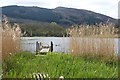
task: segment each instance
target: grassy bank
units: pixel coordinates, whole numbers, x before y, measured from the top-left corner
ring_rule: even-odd
[[[6,60],[5,59],[3,67],[4,69],[4,78],[21,78],[25,77],[30,78],[33,73],[44,73],[48,74],[51,78],[58,78],[60,76],[64,76],[66,78],[113,78],[118,77],[118,68],[117,61],[116,61],[109,63],[106,62],[98,59],[89,59],[73,56],[69,54],[60,54],[62,53],[57,54],[53,53],[49,53],[48,55],[44,56],[35,56],[28,52],[21,52],[23,53],[15,54],[13,55]]]

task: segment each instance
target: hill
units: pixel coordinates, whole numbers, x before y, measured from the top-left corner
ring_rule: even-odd
[[[98,24],[102,22],[102,23],[106,23],[108,21],[114,23],[116,22],[116,19],[110,17],[105,15],[101,14],[86,10],[80,9],[68,8],[62,7],[58,7],[54,9],[49,9],[37,7],[29,7],[21,6],[11,5],[13,6],[8,6],[2,7],[2,13],[8,16],[12,22],[27,22],[31,21],[46,22],[48,23],[55,22],[60,25],[67,27],[72,26],[70,25],[89,24],[94,24],[98,23]]]

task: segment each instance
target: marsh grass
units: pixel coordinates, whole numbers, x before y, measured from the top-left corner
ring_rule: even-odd
[[[111,60],[117,58],[115,51],[115,40],[114,38],[118,37],[118,33],[117,35],[118,29],[112,24],[100,24],[98,25],[83,25],[72,27],[69,29],[67,31],[71,39],[70,40],[70,50],[71,50],[70,52],[74,55],[79,55],[85,57],[93,57],[91,58],[95,57],[104,58],[105,60],[107,59]]]
[[[4,58],[8,56],[10,54],[20,51],[20,42],[21,30],[18,24],[14,24],[12,27],[8,20],[8,19],[5,15],[3,16],[2,27],[0,28],[2,32],[2,36],[1,34],[2,38],[2,44],[1,42],[2,46],[2,57]]]

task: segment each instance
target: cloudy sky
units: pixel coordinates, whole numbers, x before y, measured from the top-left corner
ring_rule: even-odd
[[[118,4],[119,0],[0,0],[0,6],[14,5],[27,6],[36,6],[41,7],[48,8],[52,9],[59,6],[72,8],[83,9],[89,10],[99,13],[104,14],[110,16],[114,18],[118,18]]]

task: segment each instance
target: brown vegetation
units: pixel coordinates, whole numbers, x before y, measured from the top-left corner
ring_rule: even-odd
[[[18,24],[14,24],[13,26],[10,25],[6,16],[3,16],[3,20],[1,29],[2,33],[2,56],[4,57],[8,56],[8,54],[14,53],[20,50],[20,42],[21,30]]]
[[[88,56],[97,57],[103,57],[111,59],[112,58],[116,55],[115,52],[115,43],[114,39],[115,41],[114,37],[118,37],[117,36],[118,29],[113,26],[115,25],[111,24],[101,24],[97,25],[81,25],[77,27],[75,26],[76,27],[72,27],[69,29],[67,31],[71,38],[70,41],[70,49],[72,54],[77,55],[85,56],[90,57]]]

